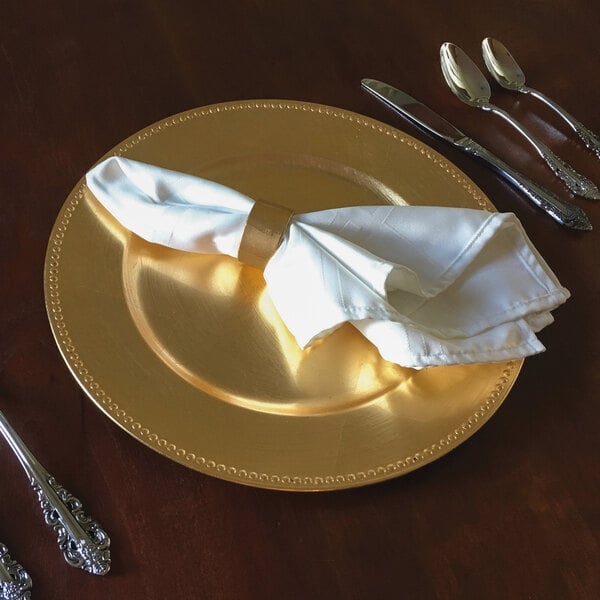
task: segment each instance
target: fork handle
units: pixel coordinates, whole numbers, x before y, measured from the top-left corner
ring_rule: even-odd
[[[23,567],[11,557],[6,546],[0,542],[0,600],[29,600],[31,596],[32,581],[29,575]]]
[[[38,497],[46,524],[55,531],[59,548],[68,564],[96,575],[105,575],[110,569],[110,538],[99,524],[84,512],[81,502],[55,480],[33,455],[0,410],[0,432],[16,455],[28,477],[31,485]]]

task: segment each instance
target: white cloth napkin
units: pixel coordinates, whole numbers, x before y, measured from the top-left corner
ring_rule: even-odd
[[[349,321],[377,347],[382,357],[406,367],[421,368],[430,366],[501,361],[527,356],[545,349],[534,334],[553,321],[551,311],[570,297],[534,247],[514,215],[459,208],[408,206],[364,206],[335,209],[294,215],[281,244],[263,271],[268,291],[278,312],[302,349]],[[235,190],[201,178],[118,157],[110,157],[87,173],[87,185],[96,198],[123,226],[148,241],[184,251],[200,253],[220,253],[235,257],[253,200]]]

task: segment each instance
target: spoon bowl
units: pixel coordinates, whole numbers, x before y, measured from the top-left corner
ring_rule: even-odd
[[[462,49],[448,41],[440,47],[440,59],[442,72],[447,84],[455,95],[463,102],[472,106],[483,108],[490,102],[491,90],[488,82],[481,71]]]
[[[522,90],[525,86],[525,76],[521,68],[505,46],[501,42],[489,37],[483,40],[482,45],[482,52],[484,61],[487,68],[490,73],[499,84],[506,89],[518,91]]]

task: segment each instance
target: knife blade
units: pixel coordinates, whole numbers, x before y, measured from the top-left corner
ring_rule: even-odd
[[[364,78],[361,82],[361,86],[385,104],[425,131],[440,138],[466,153],[485,162],[527,197],[531,201],[559,223],[572,229],[587,231],[591,230],[592,226],[586,214],[581,208],[561,199],[553,193],[532,181],[524,175],[511,167],[432,110],[408,94],[390,85],[374,79]]]

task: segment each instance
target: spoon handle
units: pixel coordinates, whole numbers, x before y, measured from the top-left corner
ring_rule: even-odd
[[[85,513],[80,501],[72,495],[56,481],[36,459],[9,423],[4,415],[0,411],[0,432],[16,455],[27,475],[40,503],[46,524],[54,530],[57,535],[57,541],[65,559],[68,564],[96,575],[104,575],[110,570],[110,539],[95,521]]]
[[[6,546],[0,542],[0,600],[29,600],[31,596],[32,581],[30,577],[23,567],[11,557]]]
[[[485,148],[470,138],[466,137],[461,140],[457,141],[456,145],[469,154],[483,160],[489,164],[506,179],[522,192],[536,205],[547,213],[558,222],[567,227],[578,230],[591,230],[592,226],[584,211],[579,207],[562,200],[550,191],[535,183],[528,178],[505,163]]]
[[[540,92],[532,88],[524,86],[518,90],[524,93],[529,94],[543,102],[558,114],[569,125],[585,144],[587,148],[591,150],[600,159],[600,137],[599,137],[552,100]]]
[[[557,156],[542,142],[505,111],[492,104],[486,104],[481,106],[484,110],[488,110],[501,117],[521,133],[533,146],[557,177],[559,177],[574,194],[588,198],[595,199],[600,199],[600,192],[593,182],[577,172],[569,165]]]

